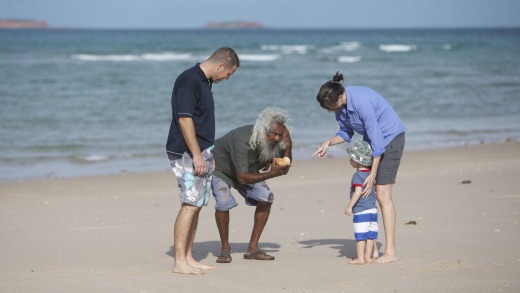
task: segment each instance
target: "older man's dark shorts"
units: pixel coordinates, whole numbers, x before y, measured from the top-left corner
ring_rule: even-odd
[[[382,154],[377,173],[376,178],[376,184],[381,185],[394,184],[402,156],[404,148],[405,142],[405,133],[401,133],[394,138],[386,147],[384,154]]]

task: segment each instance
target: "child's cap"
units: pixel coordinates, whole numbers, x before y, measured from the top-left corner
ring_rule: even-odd
[[[360,140],[350,144],[347,146],[346,150],[350,157],[351,158],[358,163],[359,163],[366,166],[371,166],[372,162],[372,150],[369,144],[365,141]]]

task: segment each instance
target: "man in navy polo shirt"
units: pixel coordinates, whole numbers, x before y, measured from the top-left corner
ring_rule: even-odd
[[[192,252],[193,241],[195,237],[200,210],[208,202],[213,170],[213,156],[211,151],[215,138],[215,126],[214,103],[212,92],[212,85],[230,77],[236,71],[240,64],[239,59],[235,51],[230,48],[219,48],[206,61],[199,63],[180,74],[176,80],[173,88],[171,101],[172,111],[172,120],[166,145],[166,149],[173,171],[177,178],[179,188],[181,207],[176,220],[174,230],[174,240],[175,260],[172,272],[182,274],[203,274],[205,270],[212,269],[215,267],[203,264],[193,259]]]

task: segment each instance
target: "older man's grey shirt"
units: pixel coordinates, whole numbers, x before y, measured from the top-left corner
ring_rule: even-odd
[[[215,140],[215,146],[213,153],[216,167],[213,175],[218,177],[234,188],[239,185],[244,186],[238,183],[237,178],[237,172],[246,173],[257,173],[263,167],[258,160],[258,152],[250,148],[249,144],[249,140],[252,134],[254,125],[246,125],[232,130],[225,135]],[[255,184],[249,184],[250,188]]]

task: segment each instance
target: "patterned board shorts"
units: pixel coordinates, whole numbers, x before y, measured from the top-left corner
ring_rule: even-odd
[[[202,155],[206,163],[207,173],[203,176],[200,177],[193,174],[193,159],[185,152],[180,159],[170,160],[171,167],[177,179],[178,183],[181,204],[186,204],[198,207],[206,206],[208,203],[211,187],[213,167],[213,155],[211,152],[211,148],[203,150]]]

